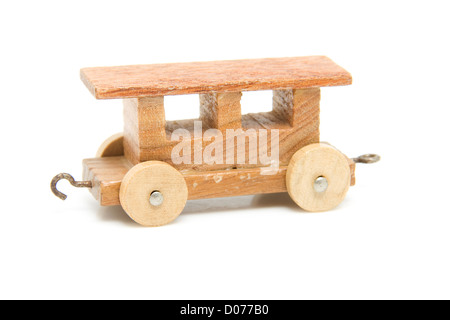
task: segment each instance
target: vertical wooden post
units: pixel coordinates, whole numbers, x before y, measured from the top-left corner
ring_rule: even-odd
[[[304,89],[274,90],[273,99],[273,109],[274,113],[288,121],[292,127],[298,126],[312,115],[314,115],[317,119],[317,126],[319,123],[320,93],[320,88],[308,88]]]
[[[166,145],[166,140],[164,102],[164,96],[148,97],[142,98],[124,99],[124,116],[125,120],[124,139],[124,146],[125,156],[134,164],[147,160],[143,158],[143,150],[150,148],[160,147]]]
[[[292,156],[295,152],[303,147],[313,143],[318,143],[320,139],[320,88],[309,88],[305,89],[299,89],[277,90],[273,91],[273,112],[276,117],[280,119],[284,119],[292,128],[286,133],[281,132],[280,135],[280,162],[282,164],[288,164]]]
[[[229,92],[225,93],[214,93],[200,94],[200,118],[206,126],[218,129],[222,131],[228,129],[236,129],[241,128],[241,107],[240,102],[242,94],[241,92]]]

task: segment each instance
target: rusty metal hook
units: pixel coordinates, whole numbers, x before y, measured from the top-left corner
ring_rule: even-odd
[[[57,185],[59,181],[64,179],[69,181],[72,186],[79,188],[92,188],[92,182],[90,181],[75,181],[75,179],[69,174],[65,173],[61,173],[54,177],[51,182],[51,189],[54,194],[54,195],[63,200],[67,200],[67,196],[59,191],[58,192]]]
[[[376,154],[365,154],[358,157],[351,159],[356,163],[362,163],[369,164],[378,162],[382,158],[378,155]]]

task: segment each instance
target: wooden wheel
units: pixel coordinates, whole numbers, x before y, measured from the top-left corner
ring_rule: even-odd
[[[181,173],[167,163],[156,161],[149,161],[137,165],[130,170],[125,176],[121,184],[120,191],[120,201],[123,208],[128,215],[136,222],[144,226],[154,227],[168,224],[179,216],[185,206],[188,196],[188,191],[186,183]]]
[[[332,209],[341,203],[344,199],[350,185],[351,174],[347,158],[339,151],[327,144],[321,143],[308,145],[296,152],[290,161],[287,171],[286,182],[288,191],[291,198],[303,209],[309,211],[324,211]]]
[[[103,142],[103,143],[99,148],[96,155],[97,158],[108,157],[123,156],[124,154],[124,149],[123,144],[124,138],[123,133],[119,133],[112,136]]]

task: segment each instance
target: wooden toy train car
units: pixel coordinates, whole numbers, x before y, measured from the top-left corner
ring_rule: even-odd
[[[83,161],[83,182],[77,182],[68,174],[56,175],[51,184],[53,192],[63,200],[67,197],[56,189],[59,180],[67,178],[75,187],[87,187],[102,206],[121,205],[127,214],[138,223],[145,226],[159,226],[172,222],[182,211],[188,199],[196,199],[285,192],[302,208],[308,211],[322,211],[334,208],[343,200],[349,187],[355,183],[355,162],[375,163],[380,157],[368,154],[352,160],[330,145],[319,141],[319,119],[320,87],[352,84],[351,75],[328,58],[321,56],[308,57],[186,63],[91,68],[81,69],[81,79],[97,99],[124,99],[125,133],[111,137],[100,147],[97,157]],[[165,121],[164,95],[200,94],[200,118],[192,120]],[[273,108],[271,112],[241,115],[241,91],[273,90]],[[200,158],[208,150],[215,161],[191,161],[196,155]],[[275,162],[262,161],[261,154],[274,154],[276,148],[278,157]],[[174,160],[174,148],[185,152],[176,152],[184,161]],[[222,161],[219,154],[230,156]]]

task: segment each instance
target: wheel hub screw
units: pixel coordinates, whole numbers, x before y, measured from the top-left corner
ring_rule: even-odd
[[[157,191],[153,191],[150,196],[150,204],[154,206],[159,206],[163,203],[164,199],[163,194],[161,192]]]
[[[328,186],[328,182],[326,178],[321,176],[314,181],[314,188],[316,192],[321,193],[327,190]]]

